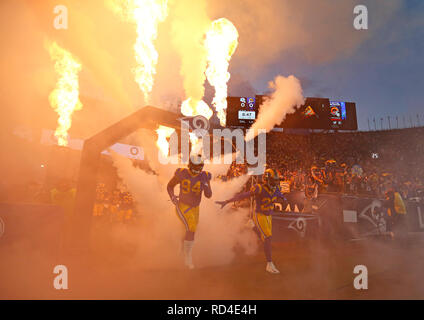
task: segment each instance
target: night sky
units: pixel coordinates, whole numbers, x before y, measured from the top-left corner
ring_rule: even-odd
[[[266,81],[276,75],[293,73],[301,80],[305,96],[319,96],[342,101],[352,101],[357,103],[358,125],[360,130],[369,130],[367,121],[369,117],[371,129],[375,128],[372,119],[376,118],[378,130],[380,126],[380,117],[384,118],[383,128],[387,128],[387,116],[391,117],[392,129],[395,123],[394,116],[399,115],[399,127],[403,126],[402,116],[406,118],[406,126],[410,126],[409,117],[411,116],[415,125],[417,121],[417,113],[420,117],[420,124],[424,125],[424,83],[423,79],[424,65],[424,1],[416,0],[403,1],[401,5],[378,31],[373,30],[373,18],[379,14],[378,10],[369,10],[369,30],[363,30],[354,32],[371,32],[371,37],[363,42],[358,48],[349,55],[329,62],[319,63],[312,63],[295,49],[282,53],[279,61],[268,65],[262,75],[253,82],[253,86],[258,90],[266,91]],[[376,1],[361,1],[365,4]]]
[[[387,115],[393,119],[398,114],[402,127],[404,116],[409,127],[409,116],[417,123],[417,114],[420,114],[420,125],[424,124],[424,99],[422,74],[424,70],[423,48],[424,32],[424,1],[420,0],[260,0],[219,0],[205,1],[205,19],[227,18],[236,26],[239,34],[238,46],[230,62],[231,77],[228,86],[228,95],[247,96],[269,92],[268,83],[278,75],[286,76],[293,75],[300,80],[304,96],[327,97],[333,100],[357,102],[359,130],[368,130],[368,120],[384,118],[387,128]],[[132,47],[136,36],[134,25],[123,21],[108,8],[103,0],[78,1],[62,0],[69,9],[69,29],[57,31],[53,27],[53,9],[57,1],[10,0],[0,2],[0,16],[2,47],[0,51],[0,82],[1,126],[9,132],[18,127],[55,129],[58,116],[48,103],[48,97],[55,85],[56,77],[52,62],[44,45],[47,39],[54,40],[81,60],[83,67],[80,77],[80,95],[84,106],[82,110],[74,113],[70,134],[83,138],[88,137],[146,104],[131,71],[135,64]],[[180,43],[173,41],[173,24],[177,18],[174,3],[170,7],[168,19],[159,26],[158,37],[155,43],[159,56],[151,104],[159,107],[178,106],[186,97],[183,88],[184,77],[180,69],[181,58],[176,49]],[[367,5],[369,18],[368,30],[354,30],[354,7],[359,4]],[[214,92],[205,80],[205,101],[210,102]],[[197,16],[192,6],[188,6],[184,20]],[[185,55],[190,56],[191,51],[184,51]]]

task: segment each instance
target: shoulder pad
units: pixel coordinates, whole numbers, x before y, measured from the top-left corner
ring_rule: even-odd
[[[183,175],[185,168],[178,168],[177,170],[176,168],[175,175],[175,176],[179,177]]]

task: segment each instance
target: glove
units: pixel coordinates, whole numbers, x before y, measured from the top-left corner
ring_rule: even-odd
[[[226,201],[215,201],[215,203],[221,206],[221,210],[222,209],[228,204],[228,201],[224,200]]]
[[[171,197],[171,201],[174,205],[178,205],[178,199],[175,195]]]
[[[206,186],[210,186],[210,182],[212,177],[210,173],[207,173],[206,177],[207,178],[203,179],[203,184]]]

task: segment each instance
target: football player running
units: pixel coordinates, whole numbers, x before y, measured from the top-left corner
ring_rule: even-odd
[[[211,198],[212,194],[210,183],[212,177],[209,172],[203,171],[204,163],[200,155],[190,156],[188,168],[181,168],[177,169],[174,175],[167,185],[167,190],[172,202],[175,205],[177,214],[184,226],[186,231],[183,243],[184,260],[186,268],[193,269],[194,267],[192,259],[192,250],[194,243],[194,238],[199,218],[199,205],[201,201],[202,193],[208,198]],[[179,198],[174,193],[174,187],[179,184],[180,186]]]
[[[264,244],[264,250],[267,263],[266,266],[266,271],[275,274],[280,273],[272,261],[271,243],[272,235],[272,216],[274,208],[274,205],[278,198],[286,200],[280,189],[280,178],[277,172],[272,169],[267,169],[263,175],[263,181],[261,184],[257,184],[252,187],[250,191],[238,194],[232,198],[224,201],[216,201],[222,208],[229,203],[251,197],[254,197],[256,205],[253,216],[255,228]]]

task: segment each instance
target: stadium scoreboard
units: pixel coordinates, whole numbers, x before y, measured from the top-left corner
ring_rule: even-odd
[[[231,127],[238,127],[247,128],[251,126],[257,118],[258,112],[258,106],[256,97],[227,97],[227,125]]]
[[[291,113],[287,114],[282,123],[275,127],[284,128],[320,129],[329,130],[357,130],[356,104],[354,102],[336,101],[331,101],[327,98],[321,98],[307,97],[303,105],[294,109]],[[227,97],[227,126],[234,128],[249,128],[257,118],[260,107],[267,97],[263,95],[257,95],[254,97]]]

